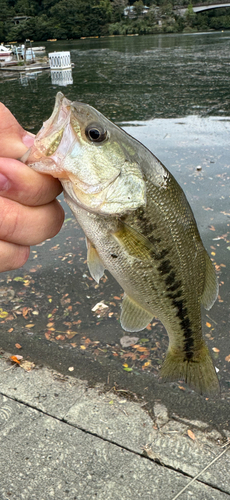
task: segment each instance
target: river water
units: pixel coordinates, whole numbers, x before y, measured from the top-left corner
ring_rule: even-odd
[[[220,399],[211,400],[200,397],[180,382],[171,384],[159,384],[157,377],[168,343],[166,331],[157,319],[148,329],[137,334],[136,347],[123,347],[119,341],[125,334],[120,327],[119,318],[122,290],[108,273],[97,286],[91,278],[87,268],[84,236],[65,203],[66,220],[61,232],[53,239],[32,248],[30,259],[23,269],[2,274],[0,278],[0,311],[4,315],[0,322],[0,347],[18,355],[15,343],[21,344],[20,355],[39,364],[45,364],[65,374],[70,374],[88,380],[90,384],[102,383],[146,402],[146,407],[150,412],[156,399],[165,403],[171,412],[194,419],[200,418],[219,426],[229,426],[230,380],[230,322],[229,307],[230,285],[229,279],[230,225],[229,191],[230,179],[230,101],[229,97],[230,79],[230,32],[202,34],[115,37],[64,42],[46,42],[46,51],[71,50],[71,61],[75,64],[66,86],[60,85],[63,81],[54,79],[47,70],[29,78],[12,73],[0,74],[0,97],[26,129],[36,133],[51,113],[56,92],[61,89],[70,100],[79,100],[91,104],[147,146],[166,166],[182,186],[194,212],[204,244],[216,267],[220,284],[220,292],[216,303],[209,312],[203,311],[203,332],[213,357],[220,381],[222,391]],[[102,310],[91,311],[100,300],[109,307]]]

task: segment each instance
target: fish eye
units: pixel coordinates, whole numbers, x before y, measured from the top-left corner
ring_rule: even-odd
[[[101,125],[97,124],[91,124],[87,126],[85,130],[86,137],[92,142],[103,142],[107,137],[107,132]]]

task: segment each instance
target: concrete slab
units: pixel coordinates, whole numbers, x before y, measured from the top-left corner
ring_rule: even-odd
[[[47,470],[49,481],[56,476],[66,481],[66,454],[73,454],[73,460],[82,455],[84,463],[88,463],[98,447],[108,464],[107,480],[108,484],[105,490],[101,489],[101,464],[100,459],[93,474],[95,481],[95,492],[90,479],[89,494],[83,498],[92,498],[98,493],[97,498],[140,498],[144,491],[145,498],[165,498],[172,498],[186,485],[185,473],[191,478],[197,475],[223,451],[221,447],[230,436],[228,430],[222,434],[207,426],[205,422],[182,420],[176,417],[169,419],[167,409],[164,405],[155,403],[154,410],[155,417],[154,422],[140,404],[119,396],[113,392],[103,393],[103,387],[89,388],[86,382],[70,377],[66,377],[46,368],[37,369],[27,372],[17,366],[13,367],[4,359],[0,359],[0,420],[3,424],[0,428],[2,467],[2,475],[7,481],[1,483],[5,495],[6,490],[13,482],[13,470],[17,477],[15,466],[19,468],[23,494],[28,496],[9,496],[9,498],[43,499],[42,489],[39,496],[31,496],[31,491],[26,489],[31,482],[30,474],[26,476],[26,459],[31,462],[31,474],[35,476],[34,470],[46,467],[42,458],[52,464]],[[194,498],[229,498],[230,494],[230,450],[226,449],[225,453],[203,473],[199,476],[199,480],[207,484],[207,491],[190,488]],[[77,474],[72,481],[73,493],[65,498],[81,498],[86,487],[84,481],[79,491],[73,484],[80,481]],[[114,479],[114,471],[121,471],[123,467],[128,481],[121,484],[118,476]],[[55,470],[54,461],[55,454],[64,454],[62,463]],[[130,460],[132,472],[138,469],[141,463],[141,470],[132,476],[127,471],[127,464]],[[55,479],[52,488],[56,500],[59,490]],[[55,430],[47,434],[47,441],[44,434],[44,426]],[[114,495],[110,496],[110,483],[114,485]],[[80,475],[85,474],[81,471],[81,467],[77,462],[77,469]],[[187,490],[180,498],[190,498]],[[63,498],[64,491],[60,485],[60,494]],[[34,480],[35,491],[39,483]],[[188,431],[192,431],[193,439],[189,436]],[[28,458],[23,457],[29,449]],[[172,478],[171,474],[175,474],[175,483]],[[69,470],[72,478],[72,465]],[[168,472],[170,479],[165,479]],[[141,477],[143,489],[141,494]],[[9,465],[13,460],[13,468]]]
[[[52,499],[59,500],[68,499],[75,500],[97,498],[101,500],[110,500],[122,499],[133,500],[141,498],[149,499],[172,499],[178,491],[184,487],[189,480],[181,474],[160,466],[153,462],[97,437],[75,428],[61,421],[5,397],[1,397],[1,408],[2,424],[0,434],[1,449],[0,460],[0,472],[1,476],[0,495],[1,500],[45,500]],[[208,500],[226,500],[230,496],[211,488],[201,483],[194,483],[180,498],[194,498]]]

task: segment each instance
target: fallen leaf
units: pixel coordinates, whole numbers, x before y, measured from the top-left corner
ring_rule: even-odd
[[[149,353],[140,355],[140,360],[144,360],[144,359],[148,358],[150,353],[148,352]]]
[[[103,303],[105,302],[101,302],[97,303],[92,309],[91,308],[92,312],[99,312],[103,311],[103,310],[108,308],[109,307],[105,304]]]
[[[21,356],[16,355],[12,355],[11,357],[10,355],[10,359],[11,361],[16,363],[20,365],[21,361],[22,358],[23,360],[23,357]]]
[[[219,353],[220,351],[218,348],[214,347],[212,349],[215,353]]]
[[[72,339],[77,333],[78,332],[67,330],[66,335],[66,336],[68,339]]]
[[[50,340],[50,338],[52,334],[52,332],[45,332],[45,338],[48,340]]]
[[[28,324],[24,326],[27,328],[31,328],[35,326],[35,324]]]
[[[225,357],[225,361],[230,362],[230,353],[229,355]]]
[[[195,440],[196,439],[194,433],[190,430],[188,430],[187,433],[190,438],[190,439]]]
[[[120,339],[120,343],[123,348],[128,347],[132,346],[138,342],[139,338],[138,337],[134,337],[124,336]]]
[[[72,372],[73,370],[74,372],[74,367],[69,367],[68,370]]]
[[[23,307],[22,312],[24,318],[26,318],[26,317],[28,313],[31,309],[27,307]]]
[[[25,360],[21,362],[20,367],[21,368],[22,368],[26,371],[28,372],[32,370],[35,366],[36,365],[32,362]]]
[[[151,360],[150,360],[145,363],[144,364],[142,367],[142,370],[144,370],[149,367],[151,366]]]
[[[16,343],[15,346],[17,349],[21,349],[23,347],[18,343]]]
[[[143,346],[140,346],[138,345],[133,347],[139,352],[144,352],[146,354],[150,355],[150,353],[149,349]]]
[[[7,317],[8,316],[8,312],[3,310],[4,309],[0,308],[0,318],[2,318],[2,319]]]
[[[209,322],[206,322],[206,326],[209,328],[212,326]]]
[[[125,359],[130,358],[133,360],[136,360],[136,353],[131,352],[129,353],[124,353],[121,357]],[[119,356],[117,355],[119,354],[114,352],[113,355],[115,356]]]

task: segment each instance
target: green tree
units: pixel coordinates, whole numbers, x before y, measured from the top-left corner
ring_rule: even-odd
[[[137,17],[141,16],[143,11],[144,5],[142,0],[138,0],[132,5],[134,6],[134,10],[135,14]]]
[[[113,0],[111,4],[112,10],[112,22],[114,23],[118,22],[122,20],[124,16],[124,10],[127,5],[128,5],[128,1],[126,0]]]

